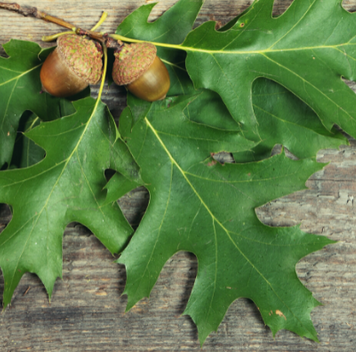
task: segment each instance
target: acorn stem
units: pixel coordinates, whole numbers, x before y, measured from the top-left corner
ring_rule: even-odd
[[[104,35],[104,41],[107,48],[115,49],[115,52],[119,52],[122,48],[124,44],[123,42],[119,40],[115,40],[107,35]]]

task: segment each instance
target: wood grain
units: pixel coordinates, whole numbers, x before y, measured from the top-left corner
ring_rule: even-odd
[[[190,318],[182,315],[194,282],[197,271],[197,262],[194,256],[188,253],[178,253],[167,262],[149,299],[141,300],[130,312],[125,313],[126,296],[122,295],[125,283],[125,268],[113,263],[113,257],[87,229],[78,224],[70,224],[64,233],[63,250],[63,279],[56,282],[51,302],[49,302],[44,288],[37,276],[29,273],[24,276],[15,292],[11,306],[0,316],[0,351],[225,351],[355,351],[356,315],[355,305],[356,291],[356,216],[355,212],[356,202],[356,143],[351,139],[351,145],[335,150],[324,150],[319,152],[317,161],[330,163],[324,169],[311,177],[307,183],[309,189],[271,202],[258,209],[257,213],[261,221],[272,226],[290,226],[300,223],[304,231],[324,235],[339,242],[301,260],[297,266],[297,272],[301,280],[323,304],[312,312],[312,319],[319,334],[320,344],[303,339],[288,331],[278,332],[274,340],[269,329],[265,327],[259,314],[253,303],[246,299],[240,299],[233,303],[217,332],[210,335],[201,350],[199,345],[196,328]],[[113,32],[119,22],[133,10],[150,1],[126,0],[113,2],[88,0],[84,1],[35,0],[30,2],[20,1],[20,5],[31,5],[85,28],[93,26],[99,18],[103,9],[110,14],[103,27],[104,31]],[[42,36],[58,32],[58,26],[31,18],[24,18],[16,14],[0,10],[0,45],[12,38],[31,40],[40,43]],[[214,19],[223,25],[251,4],[251,0],[207,0],[197,20],[197,24]],[[138,188],[120,200],[120,205],[130,222],[136,227],[145,209],[149,197],[144,188]],[[117,119],[125,104],[125,98],[115,86],[105,89],[104,99]],[[162,0],[156,5],[149,20],[153,20],[174,4],[176,0]],[[0,206],[0,232],[10,220],[11,214],[6,206]],[[279,15],[288,7],[291,1],[275,1],[274,14]],[[344,1],[344,7],[351,11],[356,11],[356,0]],[[3,289],[3,281],[0,277],[0,293]]]

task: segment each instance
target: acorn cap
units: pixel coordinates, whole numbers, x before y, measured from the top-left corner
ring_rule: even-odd
[[[143,43],[125,44],[121,51],[115,54],[115,60],[113,68],[113,74],[112,74],[114,82],[118,85],[127,85],[133,82],[140,77],[143,73],[147,71],[154,61],[156,56],[157,49],[153,44],[144,42]]]
[[[102,73],[102,52],[98,50],[98,49],[94,42],[81,36],[72,34],[60,36],[57,40],[57,50],[68,66],[75,74],[90,84],[95,84],[100,80]]]

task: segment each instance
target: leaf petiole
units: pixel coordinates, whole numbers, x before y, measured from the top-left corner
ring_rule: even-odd
[[[104,11],[103,11],[102,15],[98,22],[95,26],[91,28],[91,31],[95,31],[96,30],[103,24],[106,19],[108,15],[108,13]]]
[[[66,32],[62,32],[47,36],[44,36],[40,39],[45,42],[50,42],[54,41],[60,37],[60,36],[75,33],[74,31],[64,31]]]
[[[103,40],[101,42],[103,51],[104,63],[102,76],[100,85],[98,95],[97,100],[98,102],[101,98],[105,82],[105,78],[106,76],[108,59],[107,48]]]
[[[157,42],[153,42],[144,40],[139,40],[126,37],[116,34],[109,34],[109,37],[113,39],[118,40],[125,42],[137,43],[144,42],[148,42],[156,46],[161,47],[176,49],[180,50],[184,50],[182,45],[178,44],[170,44]]]

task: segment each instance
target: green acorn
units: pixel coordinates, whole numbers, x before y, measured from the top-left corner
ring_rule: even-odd
[[[47,92],[52,95],[58,97],[67,97],[78,93],[84,89],[90,84],[95,84],[100,80],[102,73],[102,51],[100,45],[97,45],[91,40],[75,34],[61,35],[57,40],[57,47],[46,59],[41,69],[40,76],[43,91]]]
[[[152,101],[161,100],[165,98],[170,86],[170,79],[168,71],[163,62],[156,56],[157,50],[153,44],[144,42],[144,43],[125,44],[114,54],[115,58],[112,75],[115,83],[119,85],[124,85],[131,93],[140,98],[147,101]]]

